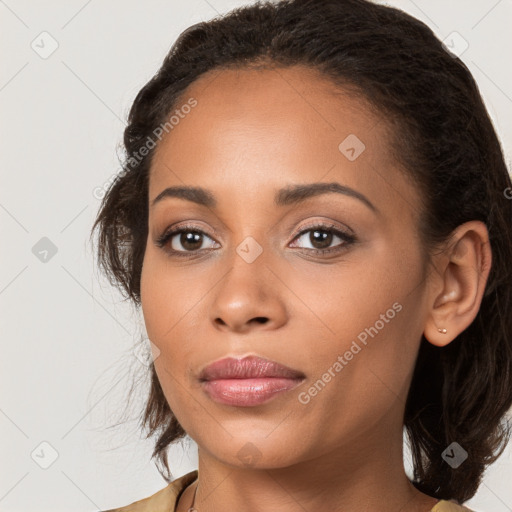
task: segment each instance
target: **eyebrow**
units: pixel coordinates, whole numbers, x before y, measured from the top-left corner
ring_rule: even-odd
[[[292,185],[280,189],[276,192],[273,203],[277,206],[286,206],[300,203],[312,197],[328,193],[337,193],[358,199],[362,202],[371,210],[376,213],[379,211],[368,198],[359,192],[347,186],[342,185],[336,182],[326,183],[316,183]],[[164,199],[172,197],[184,199],[210,208],[215,208],[217,204],[215,196],[208,190],[201,187],[183,186],[173,186],[165,189],[156,196],[151,203],[152,207]]]

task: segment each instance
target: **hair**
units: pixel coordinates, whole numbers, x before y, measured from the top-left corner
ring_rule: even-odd
[[[231,69],[280,68],[301,65],[319,72],[335,87],[356,92],[384,118],[393,120],[393,156],[421,192],[422,202],[418,229],[428,262],[435,247],[449,239],[454,228],[467,221],[480,220],[487,226],[492,253],[492,265],[478,314],[470,326],[445,347],[436,347],[422,337],[402,420],[411,450],[414,487],[433,497],[464,502],[476,493],[486,467],[502,454],[510,436],[510,426],[504,419],[512,403],[512,201],[505,197],[512,186],[501,147],[473,76],[461,60],[449,52],[428,26],[398,9],[364,0],[285,0],[274,2],[257,2],[193,26],[182,32],[164,59],[159,70],[138,93],[132,105],[124,133],[125,160],[122,171],[106,192],[90,235],[98,228],[98,263],[113,284],[139,308],[141,271],[148,231],[148,179],[154,147],[142,158],[133,158],[180,103],[188,86],[207,72]],[[147,428],[147,437],[156,437],[153,456],[165,481],[170,482],[167,449],[170,444],[186,435],[167,403],[152,363],[150,391],[140,425]],[[441,455],[452,442],[457,442],[469,455],[460,468],[452,468]]]

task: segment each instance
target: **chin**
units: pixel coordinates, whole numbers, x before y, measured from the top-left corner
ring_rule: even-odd
[[[277,437],[271,440],[269,436],[260,438],[256,436],[248,436],[234,437],[224,447],[217,443],[214,448],[210,453],[216,458],[224,463],[238,468],[265,469],[276,469],[290,466],[298,462],[297,443],[294,439],[287,436],[285,440],[281,437]]]

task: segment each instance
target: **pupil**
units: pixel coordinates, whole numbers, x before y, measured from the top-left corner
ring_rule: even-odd
[[[310,236],[310,240],[313,246],[313,247],[321,249],[329,247],[332,242],[332,234],[324,231],[316,230],[311,232]],[[320,247],[315,246],[320,242]]]
[[[184,248],[192,250],[198,249],[194,244],[201,246],[202,242],[201,237],[203,236],[199,233],[195,232],[183,232],[180,237],[180,242]]]

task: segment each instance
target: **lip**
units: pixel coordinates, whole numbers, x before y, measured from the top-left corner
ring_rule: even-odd
[[[218,360],[204,368],[199,374],[199,378],[203,391],[214,401],[222,404],[248,407],[263,404],[283,392],[288,391],[296,387],[305,379],[305,375],[301,372],[271,360],[257,356],[251,355],[241,359],[229,357]]]

